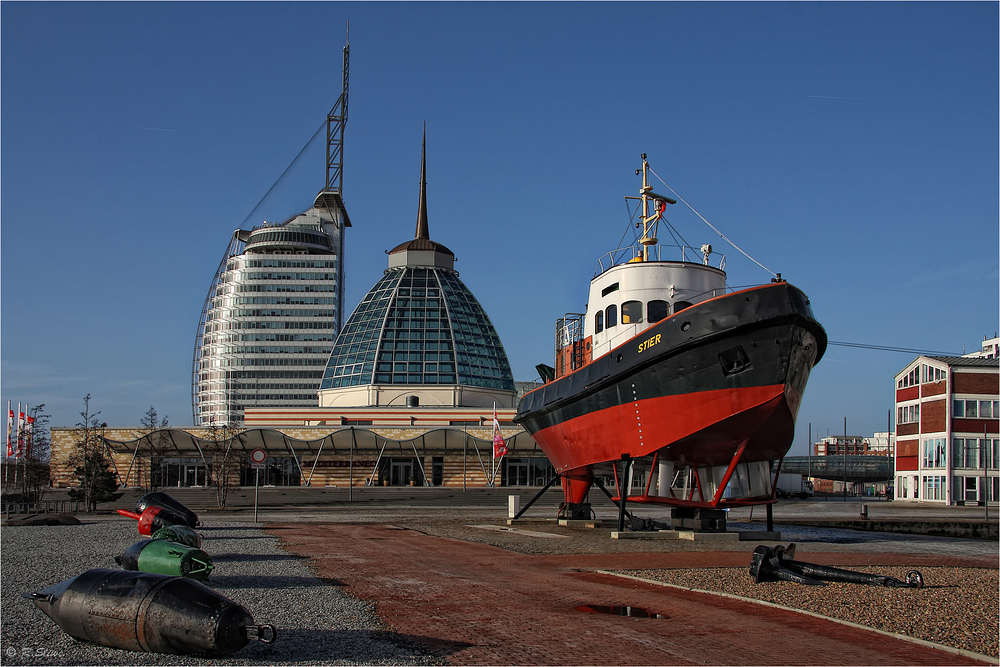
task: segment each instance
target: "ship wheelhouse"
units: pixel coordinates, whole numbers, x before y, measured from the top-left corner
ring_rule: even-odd
[[[726,275],[723,270],[695,262],[677,261],[632,261],[614,266],[592,279],[582,337],[590,342],[592,358],[597,358],[653,325],[679,311],[701,302],[724,294],[726,290]]]

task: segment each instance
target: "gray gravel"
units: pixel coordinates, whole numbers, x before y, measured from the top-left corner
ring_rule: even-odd
[[[317,579],[303,560],[282,550],[276,539],[249,523],[211,522],[198,529],[205,537],[202,548],[212,557],[216,567],[207,585],[248,609],[258,624],[273,624],[278,630],[278,640],[272,644],[253,642],[231,656],[213,659],[132,652],[73,640],[21,593],[37,591],[93,568],[120,569],[113,559],[141,537],[131,521],[102,521],[73,526],[3,527],[0,531],[2,558],[0,661],[3,665],[204,665],[313,664],[414,665],[446,664],[420,645],[388,630],[378,619],[371,604],[348,596],[333,583]]]
[[[729,594],[769,602],[940,644],[997,658],[999,633],[997,592],[1000,581],[997,569],[967,568],[921,567],[925,585],[923,589],[901,589],[833,582],[822,587],[802,586],[790,582],[754,583],[746,568],[732,568],[629,570],[614,573],[695,589]],[[870,566],[848,569],[889,576],[902,580],[911,568]]]

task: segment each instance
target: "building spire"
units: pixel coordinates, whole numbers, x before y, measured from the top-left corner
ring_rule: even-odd
[[[426,193],[426,123],[424,123],[421,164],[420,187],[418,209],[418,215],[415,235],[415,239],[422,239],[429,240],[429,232],[427,216]]]

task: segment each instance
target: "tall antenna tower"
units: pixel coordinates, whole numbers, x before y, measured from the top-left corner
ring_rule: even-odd
[[[349,23],[346,42],[343,52],[343,80],[342,93],[327,116],[327,138],[326,179],[325,192],[334,192],[342,196],[343,164],[343,147],[344,131],[348,116],[349,55]]]

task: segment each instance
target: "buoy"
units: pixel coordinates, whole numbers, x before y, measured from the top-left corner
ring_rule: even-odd
[[[236,652],[252,640],[270,643],[276,640],[276,629],[270,625],[256,625],[247,609],[198,582],[188,578],[133,571],[93,569],[38,592],[25,594],[65,632],[73,637],[105,646],[127,650],[169,654],[223,656]]]

